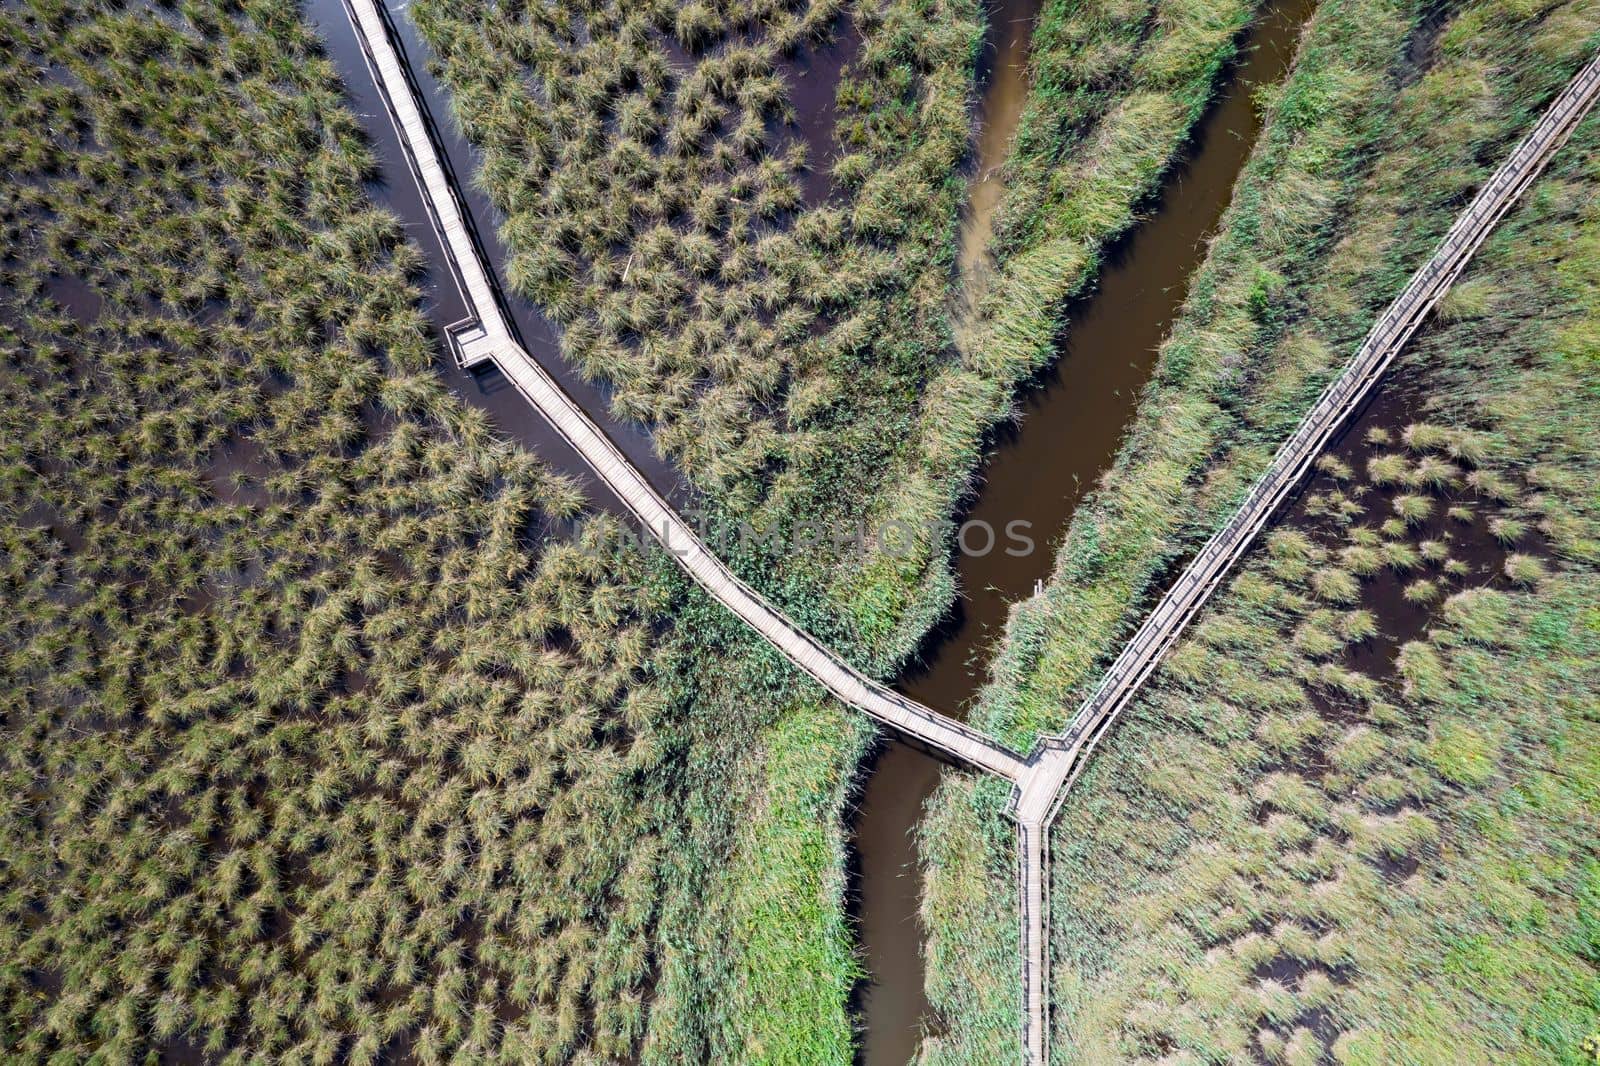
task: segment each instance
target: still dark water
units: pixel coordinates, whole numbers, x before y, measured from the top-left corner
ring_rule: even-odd
[[[1001,529],[1014,518],[1029,522],[1039,549],[1021,560],[996,552],[957,560],[964,597],[917,671],[901,679],[901,690],[940,710],[960,712],[976,690],[984,668],[982,654],[999,633],[1009,605],[1031,593],[1035,580],[1049,575],[1055,543],[1087,486],[1111,463],[1165,334],[1259,129],[1249,92],[1282,76],[1314,0],[1274,0],[1244,44],[1247,51],[1199,128],[1185,160],[1166,181],[1145,222],[1110,255],[1097,290],[1071,309],[1059,358],[1022,399],[1023,418],[998,436],[969,516]],[[892,740],[878,754],[852,821],[858,864],[854,908],[869,979],[861,995],[862,1042],[858,1058],[871,1066],[907,1064],[930,1014],[924,991],[913,832],[942,769],[939,762]],[[978,274],[1001,191],[996,170],[1006,154],[1026,95],[1027,48],[1039,0],[993,0],[979,76],[981,125],[958,265],[964,279]],[[341,0],[310,0],[305,9],[327,43],[353,106],[361,115],[382,171],[371,195],[401,218],[432,268],[422,281],[427,309],[440,324],[461,318],[465,306],[453,283]],[[682,506],[691,494],[680,477],[656,455],[647,430],[610,418],[606,391],[585,381],[561,359],[555,330],[526,301],[513,296],[506,301],[524,345],[669,499]],[[440,371],[463,398],[487,412],[498,429],[585,485],[597,506],[620,513],[620,503],[497,371],[463,372],[441,354]],[[445,98],[426,66],[427,51],[397,3],[390,11],[448,157],[492,268],[505,262],[490,203],[471,181],[473,153],[449,118]],[[802,72],[795,99],[813,166],[804,191],[812,203],[830,196],[826,154],[832,127],[831,94],[822,87],[854,50],[855,42],[844,35],[834,53]]]
[[[348,101],[361,119],[379,166],[379,176],[369,187],[369,196],[396,214],[424,256],[429,269],[420,280],[427,312],[439,327],[464,317],[467,307],[453,280],[382,99],[365,64],[362,49],[341,0],[308,0],[304,10],[321,36],[345,86]],[[656,454],[649,431],[641,425],[611,418],[608,390],[587,381],[561,357],[557,330],[527,301],[513,296],[504,301],[521,343],[624,452],[658,492],[681,508],[692,498],[687,485],[671,465]],[[620,501],[498,370],[491,367],[468,370],[459,369],[441,343],[436,364],[449,387],[487,413],[498,431],[524,445],[548,465],[581,482],[595,506],[622,516],[627,513]],[[429,53],[400,4],[390,3],[390,16],[464,202],[490,269],[504,293],[503,267],[508,257],[498,235],[494,207],[473,180],[476,170],[473,151],[450,116],[446,96],[426,66]]]
[[[1233,184],[1261,129],[1251,93],[1284,76],[1315,0],[1273,0],[1244,41],[1240,59],[1197,129],[1189,148],[1148,209],[1148,217],[1108,255],[1097,289],[1070,308],[1057,360],[1021,398],[1021,419],[998,435],[982,471],[982,486],[966,517],[1003,531],[1011,520],[1027,521],[1037,550],[1019,558],[998,551],[956,559],[963,597],[916,667],[900,680],[900,690],[928,705],[961,716],[983,681],[991,647],[1002,631],[1010,605],[1032,594],[1036,581],[1049,577],[1056,549],[1082,495],[1110,465],[1136,411],[1138,396],[1154,369],[1158,348],[1188,292],[1188,283],[1231,196]],[[869,1066],[902,1066],[913,1058],[920,1033],[933,1019],[924,993],[918,908],[921,894],[913,834],[942,769],[934,759],[902,743],[888,742],[867,781],[854,824],[859,863],[859,927],[870,983],[862,1002],[864,1029],[861,1059]],[[983,92],[979,154],[959,262],[964,279],[977,276],[999,193],[992,170],[1003,158],[1026,92],[1024,63],[1036,0],[999,0],[989,6],[991,37],[985,53],[998,56]]]
[[[1231,196],[1233,183],[1259,133],[1260,119],[1250,99],[1255,88],[1281,80],[1315,0],[1274,0],[1245,41],[1241,59],[1197,129],[1182,162],[1167,179],[1143,222],[1109,252],[1096,289],[1070,309],[1057,360],[1020,399],[1021,418],[998,434],[981,473],[981,487],[966,517],[1003,531],[1011,520],[1026,521],[1036,550],[1018,558],[998,549],[984,556],[958,556],[957,565],[963,597],[937,642],[926,651],[924,668],[901,679],[901,690],[938,709],[960,714],[983,682],[990,648],[1002,631],[1010,606],[1032,594],[1036,581],[1049,578],[1059,541],[1084,493],[1108,469],[1135,413],[1139,394],[1153,372],[1158,348],[1188,292],[1188,283]]]

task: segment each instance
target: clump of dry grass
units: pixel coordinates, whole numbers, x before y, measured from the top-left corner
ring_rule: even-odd
[[[684,594],[670,567],[643,555],[611,520],[588,515],[579,489],[496,436],[431,373],[435,349],[411,282],[417,260],[398,223],[366,201],[371,162],[320,46],[292,7],[193,3],[178,8],[13,4],[0,11],[3,273],[0,283],[0,432],[9,456],[0,475],[0,585],[14,622],[0,638],[6,790],[21,801],[0,812],[9,888],[0,903],[1,995],[10,1061],[283,1060],[547,1062],[632,1056],[642,1046],[666,913],[686,909],[694,872],[679,859],[695,829],[683,718],[685,653],[670,621]],[[50,275],[81,277],[99,312],[79,320],[51,296]]]
[[[1546,567],[1538,557],[1521,553],[1512,553],[1505,558],[1504,573],[1513,583],[1520,585],[1536,585],[1545,577]]]

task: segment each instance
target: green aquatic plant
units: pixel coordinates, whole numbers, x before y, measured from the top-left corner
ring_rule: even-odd
[[[1431,603],[1439,598],[1441,594],[1438,582],[1430,578],[1422,578],[1411,582],[1406,585],[1403,591],[1404,598],[1410,603],[1421,604]]]
[[[15,1062],[165,1057],[546,1062],[635,1055],[645,1040],[667,939],[699,936],[700,869],[686,856],[726,854],[727,836],[705,818],[701,788],[726,793],[727,753],[682,713],[697,683],[674,614],[692,608],[675,570],[590,509],[577,485],[497,436],[485,415],[452,396],[431,369],[438,351],[411,283],[419,263],[398,222],[366,201],[372,161],[317,40],[291,7],[186,4],[181,9],[63,8],[37,2],[0,10],[0,97],[15,116],[44,106],[62,121],[0,123],[9,166],[0,187],[6,285],[0,289],[1,585],[18,621],[3,637],[5,777],[12,792],[36,798],[0,814],[13,888],[0,910],[7,961],[0,992]],[[71,275],[96,295],[96,316],[80,321],[49,297],[49,277]],[[750,665],[723,670],[725,703],[752,705]],[[716,647],[705,662],[740,654],[717,616],[696,626]],[[777,702],[785,677],[768,662],[756,687]],[[665,1009],[656,1029],[693,1028]],[[844,787],[816,777],[808,795]]]
[[[1512,544],[1521,539],[1527,534],[1528,528],[1525,522],[1513,516],[1501,515],[1490,519],[1488,523],[1489,530],[1494,537],[1503,544]]]
[[[1368,461],[1367,476],[1370,481],[1380,486],[1402,484],[1409,480],[1410,469],[1405,457],[1397,453],[1387,453],[1374,456]]]
[[[1394,496],[1391,501],[1392,511],[1407,525],[1414,525],[1428,519],[1433,514],[1433,501],[1429,496],[1413,493],[1405,493]]]

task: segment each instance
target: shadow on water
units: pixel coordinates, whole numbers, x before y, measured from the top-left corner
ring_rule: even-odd
[[[473,153],[449,113],[446,96],[427,67],[430,54],[400,5],[391,5],[391,18],[445,155],[490,268],[507,297],[505,305],[524,347],[614,442],[662,495],[682,508],[690,499],[689,489],[669,463],[656,454],[650,432],[640,425],[611,417],[609,392],[585,380],[560,356],[558,330],[527,301],[509,293],[501,271],[508,257],[496,230],[497,215],[487,196],[469,179],[478,172]],[[322,38],[370,142],[381,176],[369,186],[369,196],[400,218],[429,268],[420,283],[428,316],[439,327],[465,317],[467,307],[448,269],[445,257],[381,97],[376,88],[342,0],[309,0],[304,10]],[[441,342],[435,366],[450,388],[490,415],[496,429],[523,445],[553,468],[579,481],[597,508],[624,515],[623,506],[575,452],[496,368],[465,370],[457,367]]]

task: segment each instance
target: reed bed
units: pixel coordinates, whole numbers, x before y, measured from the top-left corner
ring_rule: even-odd
[[[1066,1061],[1588,1061],[1596,1028],[1592,920],[1594,846],[1576,826],[1592,819],[1592,695],[1600,653],[1586,619],[1596,586],[1592,494],[1584,488],[1600,458],[1568,428],[1593,395],[1592,328],[1593,161],[1600,128],[1592,119],[1470,269],[1463,296],[1409,348],[1362,427],[1321,463],[1316,479],[1177,649],[1080,781],[1055,834],[1056,1039]],[[1317,12],[1291,79],[1264,99],[1269,120],[1112,473],[1077,516],[1048,591],[1016,615],[981,711],[990,727],[1022,739],[1064,720],[1168,564],[1198,544],[1456,212],[1460,203],[1595,46],[1592,4],[1465,4],[1432,13],[1390,4],[1328,2]],[[957,848],[999,805],[993,789],[952,784],[923,835],[934,920],[930,988],[950,1027],[925,1058],[947,1062],[1002,1055],[1015,1039],[995,996],[1015,974],[989,965],[958,967],[1014,936],[1009,848]]]
[[[918,389],[948,345],[943,299],[968,130],[967,101],[980,24],[970,0],[876,5],[821,0],[798,4],[736,3],[686,9],[674,4],[595,4],[578,11],[533,4],[417,4],[415,21],[438,57],[461,127],[484,154],[479,179],[503,215],[512,285],[561,325],[563,354],[588,375],[613,387],[615,413],[653,426],[660,448],[733,515],[848,514],[849,500],[876,492],[884,464],[905,438]],[[790,100],[801,89],[828,97],[824,116],[801,128]],[[805,185],[827,187],[807,202]]]
[[[499,437],[434,374],[439,346],[418,306],[416,249],[363,192],[374,166],[327,57],[292,5],[201,3],[178,7],[25,3],[0,9],[0,456],[0,595],[12,620],[0,637],[3,886],[0,890],[0,1044],[8,1061],[703,1061],[724,1057],[742,1038],[711,1010],[728,986],[721,953],[741,915],[707,905],[710,878],[739,849],[733,795],[780,809],[787,831],[764,871],[789,887],[840,867],[836,811],[864,733],[839,711],[783,773],[765,771],[763,741],[787,709],[821,700],[655,555],[587,508],[579,489]],[[832,960],[796,1026],[798,1041],[848,1054],[849,935],[838,917],[795,916],[771,927]]]

